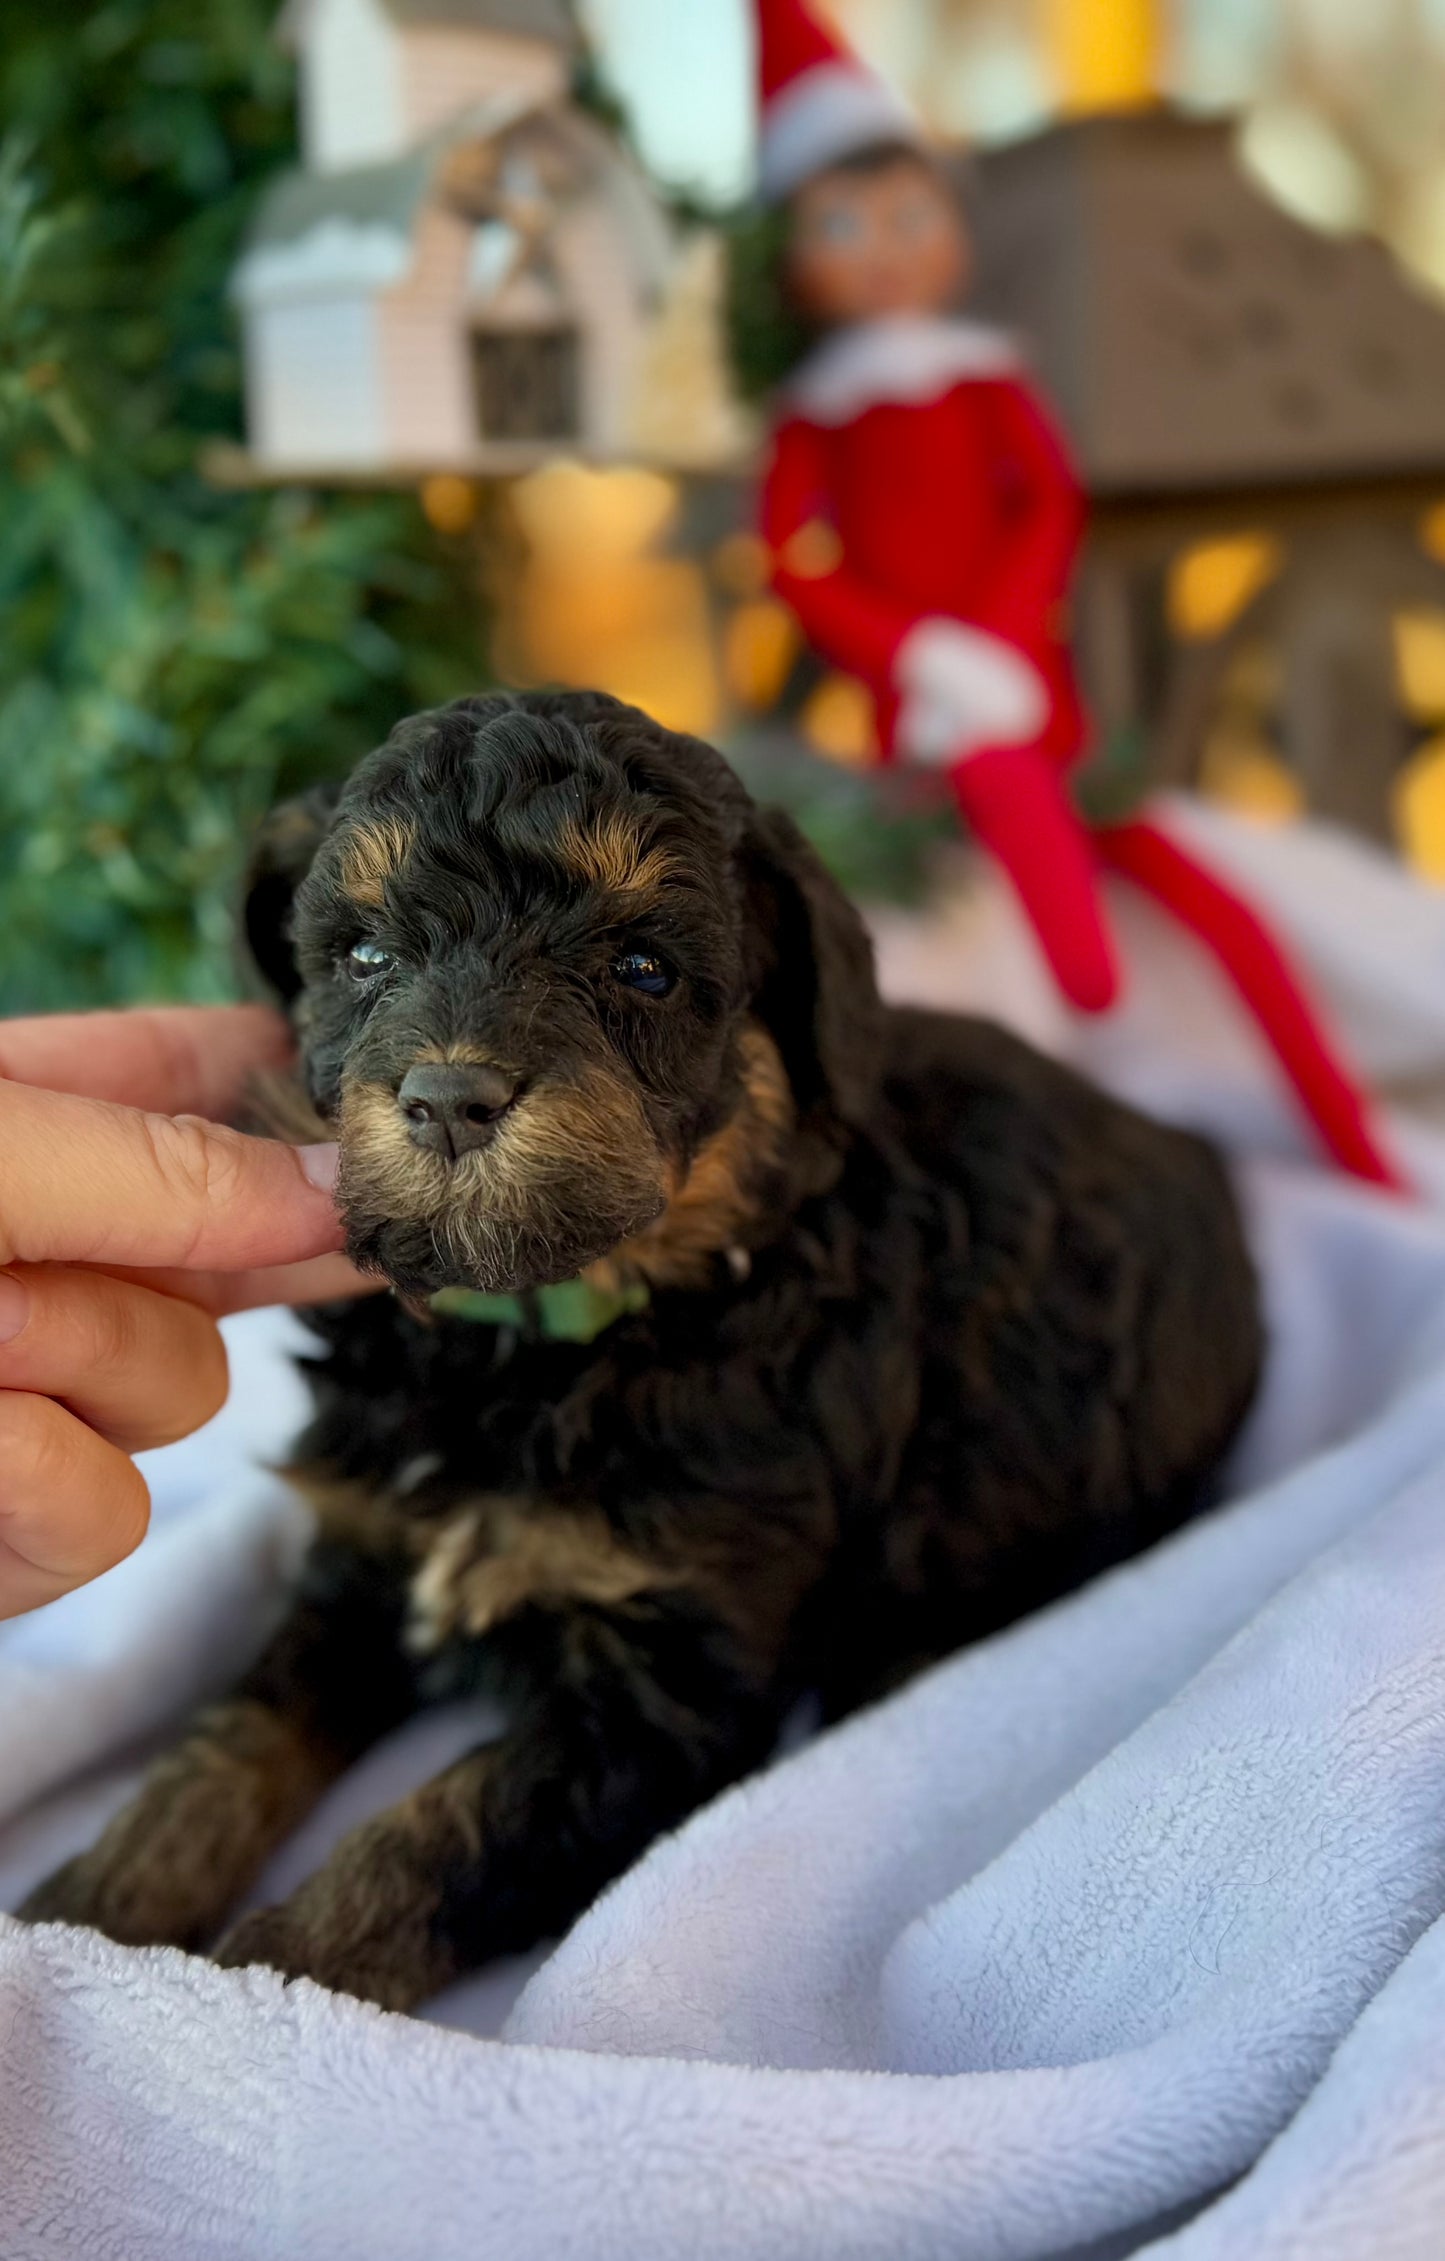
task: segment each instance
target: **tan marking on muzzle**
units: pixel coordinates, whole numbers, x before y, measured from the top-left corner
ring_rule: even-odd
[[[529,1198],[541,1187],[578,1172],[594,1177],[635,1164],[639,1152],[656,1157],[655,1145],[637,1094],[630,1085],[598,1071],[580,1076],[575,1084],[546,1087],[528,1094],[509,1111],[488,1146],[453,1163],[412,1144],[407,1123],[388,1084],[351,1081],[342,1084],[341,1139],[345,1164],[386,1195],[385,1212],[403,1221],[427,1221],[484,1193],[487,1207],[512,1215],[524,1215]],[[654,1171],[660,1182],[661,1162],[656,1159]]]
[[[481,1278],[512,1270],[511,1251],[573,1234],[589,1187],[598,1187],[621,1216],[643,1218],[657,1213],[664,1196],[664,1164],[634,1085],[594,1069],[572,1083],[529,1090],[507,1113],[488,1145],[451,1163],[414,1145],[389,1085],[355,1082],[343,1083],[340,1123],[342,1205],[358,1205],[394,1222],[429,1225],[466,1276]]]
[[[610,1291],[630,1277],[641,1277],[654,1286],[692,1286],[705,1284],[714,1257],[722,1250],[745,1243],[759,1213],[759,1195],[768,1171],[777,1165],[795,1120],[793,1097],[782,1059],[772,1038],[759,1024],[751,1024],[741,1033],[743,1099],[733,1116],[704,1144],[671,1189],[665,1212],[655,1221],[589,1268],[586,1276]]]
[[[440,1156],[418,1149],[410,1138],[394,1092],[385,1084],[350,1080],[343,1082],[340,1113],[340,1137],[343,1176],[364,1187],[367,1198],[389,1216],[408,1221],[426,1221],[455,1196],[452,1171]]]
[[[341,851],[341,876],[343,886],[358,905],[368,908],[381,908],[387,882],[399,873],[410,851],[413,835],[410,827],[397,817],[387,817],[351,830],[344,838]]]

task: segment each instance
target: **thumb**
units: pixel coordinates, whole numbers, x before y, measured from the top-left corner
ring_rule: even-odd
[[[336,1157],[333,1147],[295,1149],[186,1116],[174,1117],[14,1084],[0,1084],[0,1150],[6,1159],[0,1185],[0,1262],[76,1261],[108,1264],[232,1270],[294,1262],[340,1246],[343,1232],[329,1192]]]

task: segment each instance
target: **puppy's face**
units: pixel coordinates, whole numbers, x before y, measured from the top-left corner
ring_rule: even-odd
[[[689,1219],[695,1256],[767,1201],[799,1104],[763,992],[788,994],[774,904],[759,901],[759,861],[748,845],[755,813],[719,757],[608,701],[555,699],[471,701],[406,724],[359,768],[320,823],[280,812],[272,857],[253,889],[248,921],[262,961],[279,946],[269,922],[289,930],[283,959],[311,1097],[341,1143],[340,1195],[352,1257],[414,1294],[460,1283],[505,1292],[569,1278],[623,1244],[645,1258]],[[286,864],[306,866],[287,908],[276,884]],[[798,995],[816,999],[812,962],[794,969]]]

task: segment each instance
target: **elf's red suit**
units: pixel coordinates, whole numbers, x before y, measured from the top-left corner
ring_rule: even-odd
[[[944,768],[970,827],[1009,872],[1066,996],[1093,1011],[1113,1001],[1119,982],[1096,882],[1100,859],[1145,888],[1208,942],[1258,1018],[1332,1153],[1355,1174],[1391,1185],[1400,1181],[1371,1132],[1365,1100],[1340,1066],[1291,970],[1260,920],[1150,821],[1086,831],[1070,803],[1064,775],[1083,747],[1085,727],[1064,635],[1064,607],[1085,510],[1066,452],[1002,334],[970,320],[909,314],[834,331],[792,377],[783,400],[763,496],[763,529],[773,558],[775,585],[820,653],[873,688],[884,755]]]

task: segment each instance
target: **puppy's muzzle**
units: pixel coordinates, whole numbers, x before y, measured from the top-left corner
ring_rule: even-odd
[[[490,1143],[500,1122],[516,1099],[520,1088],[516,1080],[498,1067],[478,1063],[427,1063],[409,1068],[399,1087],[396,1101],[407,1124],[407,1135],[414,1145],[453,1161]]]

